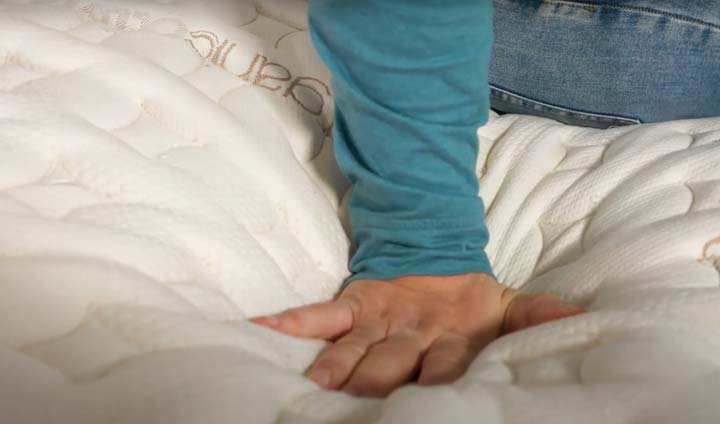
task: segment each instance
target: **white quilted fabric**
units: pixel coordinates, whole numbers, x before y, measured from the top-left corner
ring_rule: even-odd
[[[247,323],[245,317],[330,298],[346,275],[350,246],[346,215],[348,184],[335,166],[331,144],[332,113],[328,74],[314,54],[305,27],[305,5],[296,0],[231,1],[141,0],[0,1],[0,394],[1,423],[323,423],[327,422],[640,423],[717,422],[720,416],[720,291],[720,118],[597,130],[567,126],[543,119],[513,115],[495,117],[479,131],[481,151],[477,167],[492,239],[488,251],[502,282],[531,291],[549,291],[587,306],[589,313],[502,337],[483,351],[463,378],[451,385],[430,387],[404,386],[385,399],[362,399],[320,389],[299,374],[323,346],[323,342],[293,338]]]

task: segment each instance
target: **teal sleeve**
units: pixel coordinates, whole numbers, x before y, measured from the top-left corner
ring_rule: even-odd
[[[332,73],[335,105],[334,147],[336,162],[353,187],[348,210],[353,239],[357,248],[348,262],[350,273],[342,286],[359,279],[385,279],[406,275],[449,275],[474,272],[493,274],[485,249],[489,238],[475,170],[478,152],[477,128],[487,122],[489,106],[488,72],[492,42],[492,0],[309,0],[309,26],[314,46]]]

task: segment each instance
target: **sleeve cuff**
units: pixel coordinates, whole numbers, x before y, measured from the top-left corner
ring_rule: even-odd
[[[471,225],[456,225],[444,226],[442,221],[437,221],[435,227],[430,227],[426,221],[415,228],[391,229],[359,226],[353,229],[359,247],[349,262],[350,275],[344,279],[342,285],[343,290],[351,282],[361,279],[373,279],[382,280],[407,275],[452,275],[475,272],[488,274],[497,280],[492,270],[490,262],[484,249],[488,241],[488,233],[482,218],[466,219]],[[453,224],[460,222],[456,219]]]

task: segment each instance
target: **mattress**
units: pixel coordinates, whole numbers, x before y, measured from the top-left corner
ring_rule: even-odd
[[[332,97],[329,74],[313,51],[305,24],[304,1],[84,0],[0,1],[0,398],[3,424],[46,423],[489,423],[708,423],[720,420],[720,226],[720,117],[598,130],[565,125],[546,119],[516,115],[495,116],[478,133],[480,148],[477,170],[491,238],[487,251],[500,281],[529,292],[550,292],[587,307],[588,313],[503,336],[484,349],[464,376],[452,384],[423,387],[408,383],[385,398],[360,398],[322,389],[300,375],[326,342],[292,337],[250,323],[246,318],[331,298],[347,275],[347,259],[352,250],[347,215],[349,185],[335,164],[332,147]]]

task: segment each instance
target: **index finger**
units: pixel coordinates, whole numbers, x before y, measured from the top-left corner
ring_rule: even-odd
[[[354,319],[353,310],[348,300],[341,297],[336,300],[318,303],[292,308],[275,315],[256,317],[250,320],[257,324],[264,325],[287,334],[300,337],[330,339],[334,338],[352,329]]]

